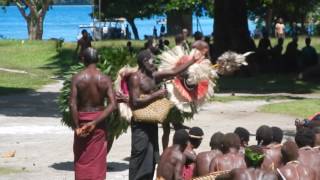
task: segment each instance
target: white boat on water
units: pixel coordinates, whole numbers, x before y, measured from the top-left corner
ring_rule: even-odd
[[[126,28],[127,22],[125,18],[114,18],[112,19],[107,19],[104,21],[100,21],[94,20],[92,23],[88,24],[83,24],[79,25],[79,36],[81,39],[81,32],[84,28],[85,29],[90,33],[93,39],[94,40],[113,39],[123,39],[127,37],[126,30]]]

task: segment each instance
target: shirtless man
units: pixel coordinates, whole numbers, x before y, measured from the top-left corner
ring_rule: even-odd
[[[267,172],[267,171],[261,169],[260,167],[263,161],[264,156],[262,148],[258,146],[251,146],[246,148],[245,157],[245,161],[248,168],[239,168],[232,170],[229,174],[223,175],[217,178],[217,180],[268,180],[276,180],[278,179],[276,174],[271,172]]]
[[[298,161],[299,154],[297,145],[293,142],[291,141],[287,141],[289,142],[284,143],[281,149],[281,151],[283,159],[285,166],[282,167],[277,169],[277,171],[281,179],[288,180],[316,180],[316,176],[314,170],[308,167],[303,165],[302,163]]]
[[[98,55],[96,50],[92,48],[87,48],[83,53],[85,68],[84,70],[73,76],[71,84],[71,90],[70,105],[71,113],[75,128],[74,143],[74,149],[75,179],[92,179],[101,180],[105,179],[106,173],[106,157],[107,149],[105,119],[109,116],[112,111],[116,109],[116,103],[111,79],[98,70],[96,66],[98,59]],[[108,101],[108,106],[104,107],[106,98]]]
[[[315,150],[319,152],[320,152],[320,127],[316,127],[312,129],[313,132],[315,136],[314,147]]]
[[[239,136],[233,133],[227,133],[223,138],[223,147],[222,149],[223,155],[218,155],[216,158],[211,161],[210,166],[210,172],[223,171],[228,171],[237,168],[246,168],[246,166],[243,155],[242,156],[239,152],[240,144],[240,140]]]
[[[91,41],[90,37],[88,33],[85,29],[83,31],[82,29],[81,35],[82,33],[82,37],[78,40],[76,50],[75,49],[76,54],[78,54],[78,56],[81,62],[83,62],[84,58],[84,50],[90,47],[92,47],[91,42]],[[79,53],[78,53],[79,47],[80,49]]]
[[[184,152],[184,154],[186,157],[186,162],[183,168],[183,179],[186,180],[191,180],[193,176],[195,169],[195,164],[197,155],[194,149],[197,149],[200,145],[202,141],[203,137],[204,134],[202,129],[198,127],[192,127],[189,131],[189,141],[187,146]]]
[[[277,38],[281,38],[285,39],[285,25],[283,24],[283,20],[284,19],[280,18],[279,19],[275,26],[275,37]]]
[[[175,132],[173,139],[173,144],[172,146],[165,149],[161,156],[159,164],[157,170],[157,180],[182,180],[182,170],[186,159],[183,153],[187,145],[188,141],[188,134],[184,129],[180,129]]]
[[[241,144],[239,152],[243,154],[244,154],[244,150],[247,145],[248,147],[249,138],[250,134],[248,130],[244,128],[240,127],[237,127],[234,132],[234,133],[238,135],[241,141]]]
[[[217,156],[220,155],[222,155],[221,148],[222,150],[222,142],[224,134],[220,132],[218,132],[212,135],[214,136],[211,137],[210,144],[211,149],[210,151],[202,152],[197,155],[196,162],[196,171],[195,176],[203,176],[209,174],[210,171],[209,170],[211,161]]]
[[[296,133],[295,140],[299,148],[299,156],[298,160],[301,164],[314,170],[315,170],[317,179],[318,180],[320,179],[320,171],[317,169],[320,167],[320,163],[319,158],[320,160],[320,155],[317,151],[312,148],[314,144],[315,137],[313,131],[308,128],[302,128]]]
[[[265,154],[265,157],[261,167],[262,167],[262,169],[269,171],[274,171],[281,166],[282,166],[281,155],[281,142],[283,137],[283,133],[281,129],[277,127],[273,127],[271,128],[267,128],[258,135],[264,139],[263,141],[269,141],[265,139],[269,139],[270,138],[264,136],[270,136],[270,133],[268,133],[271,129],[272,137],[272,141],[270,144],[263,146],[263,150]]]
[[[186,63],[176,67],[172,70],[158,71],[157,70],[153,63],[152,53],[148,50],[141,51],[137,57],[139,69],[136,73],[132,73],[129,77],[128,81],[129,89],[129,104],[132,110],[138,109],[150,104],[159,99],[166,97],[167,93],[165,89],[157,89],[159,83],[165,79],[169,79],[174,77],[185,70],[191,65],[208,53],[208,45],[205,43],[199,42],[198,52],[194,57],[189,57],[189,61]],[[159,156],[158,137],[158,128],[157,124],[137,122],[133,119],[131,122],[132,138],[131,156],[129,166],[129,180],[144,179],[152,179],[155,166],[155,164],[158,160]]]

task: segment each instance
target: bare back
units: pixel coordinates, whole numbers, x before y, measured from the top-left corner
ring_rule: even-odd
[[[265,156],[264,160],[261,166],[261,168],[267,171],[273,171],[280,167],[282,164],[282,163],[281,144],[277,144],[275,145],[273,144],[268,146],[263,149]]]
[[[316,176],[314,170],[310,168],[303,165],[297,161],[298,162],[292,162],[286,163],[288,164],[284,166],[279,169],[278,168],[278,172],[283,179],[288,180],[316,180]]]
[[[218,150],[210,150],[212,151],[202,152],[197,155],[196,162],[196,170],[197,176],[201,176],[209,174],[210,170],[210,164],[211,162],[216,156],[221,155],[222,155],[222,152]]]
[[[220,155],[213,159],[210,165],[210,172],[222,171],[226,171],[231,170],[237,168],[246,168],[246,163],[245,163],[243,155],[242,155],[238,153],[228,153],[226,154]]]
[[[107,93],[106,93],[110,85],[112,85],[111,80],[110,78],[100,72],[99,70],[95,69],[86,69],[77,74],[74,78],[74,82],[77,89],[77,96],[78,102],[77,104],[79,111],[92,111],[101,110],[104,105],[105,98],[107,98]]]
[[[320,180],[320,171],[318,169],[320,166],[320,154],[315,151],[315,150],[310,147],[304,147],[299,149],[299,156],[298,161],[302,163],[301,164],[314,170],[315,170],[316,174],[318,180]]]
[[[185,158],[182,152],[177,149],[175,149],[171,146],[166,149],[165,150],[161,156],[159,164],[157,170],[157,177],[161,179],[171,180],[172,179],[177,179],[181,178],[183,166],[185,163]]]
[[[231,171],[230,176],[231,176],[230,180],[276,180],[278,179],[276,174],[259,169],[249,168],[250,169],[246,169],[240,168],[242,169],[233,169],[235,170]]]

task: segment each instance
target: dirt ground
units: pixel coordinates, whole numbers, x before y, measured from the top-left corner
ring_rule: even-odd
[[[7,152],[16,151],[15,156],[11,158],[6,158],[0,157],[0,180],[73,180],[73,154],[72,150],[73,140],[73,132],[68,128],[61,124],[59,114],[55,100],[61,87],[61,82],[53,84],[48,85],[37,92],[10,96],[0,97],[0,156]],[[215,102],[205,105],[192,121],[185,122],[189,126],[199,126],[204,130],[205,136],[201,145],[197,151],[200,152],[209,149],[209,141],[212,134],[217,131],[226,132],[230,132],[239,126],[247,128],[252,135],[250,140],[250,144],[255,144],[255,131],[260,125],[265,124],[272,126],[278,126],[282,128],[287,136],[284,138],[289,138],[293,134],[295,129],[294,124],[295,117],[283,115],[262,113],[257,112],[257,108],[265,104],[275,102],[257,101],[236,101],[238,102],[220,103]],[[130,128],[126,133],[116,140],[108,157],[108,166],[107,179],[114,180],[123,180],[128,179],[128,160],[130,155],[131,137]],[[162,129],[159,125],[159,142],[161,142]],[[14,172],[10,173],[2,172],[1,168],[5,169]]]

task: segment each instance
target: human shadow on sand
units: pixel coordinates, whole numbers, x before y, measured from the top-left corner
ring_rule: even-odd
[[[108,162],[107,165],[107,171],[110,172],[119,172],[127,170],[129,168],[129,164],[128,163],[116,162]],[[69,161],[65,162],[55,163],[49,166],[50,167],[56,170],[67,171],[74,171],[74,166],[73,162]]]

